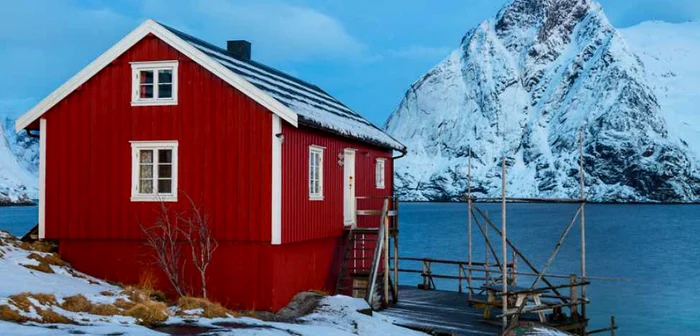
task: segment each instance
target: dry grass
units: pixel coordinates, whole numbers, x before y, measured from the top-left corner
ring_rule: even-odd
[[[41,252],[52,252],[56,250],[56,247],[52,244],[49,243],[45,241],[35,241],[31,243],[27,242],[21,242],[14,244],[18,247],[27,250]]]
[[[114,293],[110,291],[102,291],[99,293],[103,296],[107,296],[110,297],[115,296],[115,293]]]
[[[120,310],[116,306],[109,304],[97,304],[93,305],[89,312],[91,314],[103,316],[111,316],[120,314]]]
[[[226,317],[230,312],[225,308],[219,304],[211,302],[207,299],[190,297],[182,297],[178,300],[177,305],[181,311],[188,310],[197,309],[201,308],[203,310],[202,315],[204,317],[211,318],[222,317]]]
[[[126,295],[129,299],[135,303],[142,303],[150,301],[165,302],[167,301],[165,294],[163,292],[150,289],[146,289],[134,286],[126,286],[122,292],[122,294]]]
[[[55,272],[53,270],[48,263],[39,263],[38,265],[34,265],[22,264],[21,265],[29,269],[51,274]]]
[[[0,305],[0,320],[2,320],[20,323],[28,321],[28,320],[29,319],[22,315],[18,312],[7,305]]]
[[[137,287],[143,290],[148,291],[153,291],[157,287],[158,283],[158,279],[151,269],[147,269],[139,274],[139,281]]]
[[[24,292],[24,293],[17,294],[15,295],[9,296],[9,298],[16,307],[28,313],[33,306],[33,305],[29,299],[31,295],[31,293]]]
[[[149,302],[138,303],[131,308],[126,311],[125,315],[133,317],[137,319],[139,324],[148,326],[152,325],[156,323],[164,322],[169,316],[169,312],[166,305],[162,302],[158,302],[148,301]]]
[[[115,306],[120,309],[127,310],[128,310],[135,306],[137,304],[136,303],[129,301],[126,300],[122,298],[119,298],[115,300],[114,305]]]
[[[67,266],[66,262],[61,259],[57,254],[53,253],[42,255],[41,255],[37,253],[30,253],[27,257],[27,258],[39,261],[41,263],[46,263],[50,265],[61,266]]]
[[[47,323],[73,324],[76,322],[71,319],[57,313],[50,309],[39,309],[37,313],[41,316],[42,322]]]
[[[64,298],[61,307],[65,310],[73,312],[87,312],[91,310],[93,305],[85,296],[80,294],[76,295],[70,296]]]
[[[36,300],[42,305],[58,305],[56,297],[52,294],[42,293],[36,293],[34,294],[30,294],[30,297]]]
[[[323,296],[329,296],[330,294],[331,293],[325,290],[311,289],[307,291],[313,293]]]

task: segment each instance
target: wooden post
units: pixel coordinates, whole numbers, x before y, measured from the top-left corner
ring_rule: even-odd
[[[472,157],[471,148],[469,149],[468,172],[468,210],[468,271],[468,281],[467,281],[469,289],[468,294],[469,299],[472,300],[472,235],[472,210],[471,187],[471,161]]]
[[[394,289],[394,297],[393,299],[394,303],[398,302],[398,297],[399,293],[398,289],[399,275],[399,261],[398,256],[399,250],[398,233],[399,235],[398,222],[399,209],[398,199],[395,198],[394,201],[395,208],[394,227],[393,242],[394,242],[393,246],[394,252],[393,256],[394,260],[393,262],[394,268],[394,283],[393,281]]]
[[[611,317],[611,336],[615,336],[616,332],[615,316],[613,314]]]
[[[517,254],[514,250],[512,253],[512,262],[511,273],[512,277],[511,284],[512,286],[516,286],[517,284]]]
[[[458,266],[458,292],[461,293],[463,292],[462,285],[462,279],[464,274],[463,265],[460,263]],[[469,296],[471,300],[471,295],[469,295]],[[468,289],[470,290],[469,287]]]
[[[502,254],[501,272],[502,276],[502,310],[503,314],[502,323],[502,329],[504,332],[508,324],[508,318],[505,313],[507,312],[508,302],[506,294],[508,290],[507,277],[507,253],[506,230],[507,226],[506,221],[506,158],[505,152],[502,159],[502,221],[501,226]]]
[[[519,251],[515,245],[506,237],[506,241],[513,251],[517,253],[525,264],[535,273],[539,275],[541,272],[527,259],[523,253]],[[476,207],[474,209],[485,219],[488,225],[486,227],[490,226],[499,234],[501,234],[497,226],[491,221],[490,221],[488,216],[484,214],[480,208]],[[541,280],[550,287],[555,287],[544,275]],[[553,288],[552,290],[557,296],[562,296],[558,290]]]
[[[488,286],[491,282],[490,281],[490,275],[489,254],[488,247],[486,243],[487,240],[489,235],[488,232],[489,225],[485,225],[483,235],[484,233],[485,241],[484,245],[485,259],[484,257],[485,263],[484,267],[485,269],[485,282]],[[488,213],[487,211],[485,215],[485,219],[488,223]]]
[[[384,242],[383,246],[384,250],[384,285],[383,287],[384,291],[384,295],[383,302],[385,306],[388,305],[389,289],[389,276],[390,272],[389,267],[389,218],[387,213],[383,219],[385,223],[384,228],[385,232],[384,237]]]
[[[584,140],[583,129],[580,135],[579,153],[580,155],[579,165],[580,177],[580,193],[581,209],[580,225],[581,253],[581,276],[586,282],[586,245],[585,222],[585,175],[583,163],[584,159],[584,152],[583,148]],[[586,315],[586,306],[583,302],[581,308],[581,314],[585,320]],[[586,288],[584,285],[581,289],[581,296],[585,302],[586,294]]]
[[[424,259],[421,263],[422,271],[422,276],[423,284],[422,289],[427,289],[427,280],[426,276],[427,276],[426,262]]]
[[[573,319],[578,313],[577,305],[573,303],[575,303],[578,299],[577,288],[576,284],[577,284],[576,274],[571,274],[570,277],[570,302],[572,304],[568,307],[570,307],[570,314]]]

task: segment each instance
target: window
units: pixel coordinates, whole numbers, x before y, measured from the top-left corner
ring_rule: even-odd
[[[324,148],[317,146],[310,146],[309,151],[309,196],[311,200],[323,200],[323,156]]]
[[[132,106],[145,105],[173,105],[177,104],[177,71],[178,65],[177,61],[163,61],[161,62],[139,62],[131,63],[132,67]]]
[[[159,141],[155,142],[143,141],[131,141],[132,151],[132,172],[131,201],[177,201],[178,141]]]
[[[376,188],[379,189],[384,189],[385,187],[385,158],[377,158],[376,161],[375,177],[376,181]]]

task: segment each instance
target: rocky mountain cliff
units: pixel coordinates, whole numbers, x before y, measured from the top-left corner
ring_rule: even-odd
[[[534,197],[579,197],[579,137],[583,136],[585,184],[587,199],[597,201],[694,201],[700,198],[700,163],[685,139],[668,127],[655,92],[649,84],[644,65],[617,30],[609,22],[599,4],[591,0],[515,0],[502,9],[497,15],[467,32],[458,48],[410,87],[400,105],[387,121],[386,130],[409,147],[409,154],[396,162],[396,185],[399,196],[406,200],[457,200],[466,192],[468,156],[472,155],[472,191],[478,196],[499,196],[501,191],[501,159],[505,154],[507,162],[507,191],[509,196]]]
[[[39,159],[38,140],[23,133],[15,133],[14,128],[14,120],[12,116],[16,115],[14,103],[7,104],[0,104],[0,205],[33,203],[33,199],[38,198],[38,163]]]

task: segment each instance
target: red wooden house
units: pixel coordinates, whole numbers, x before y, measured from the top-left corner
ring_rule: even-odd
[[[405,152],[405,147],[320,88],[251,60],[249,42],[229,41],[226,50],[151,20],[146,21],[20,118],[15,128],[40,133],[40,173],[39,238],[58,240],[60,255],[77,269],[97,277],[125,283],[137,283],[141,275],[152,269],[140,224],[154,221],[161,200],[175,207],[185,206],[184,192],[205,210],[219,245],[208,273],[210,297],[233,308],[278,310],[297,292],[310,289],[334,291],[342,253],[344,228],[357,225],[355,196],[392,196],[393,151]]]

